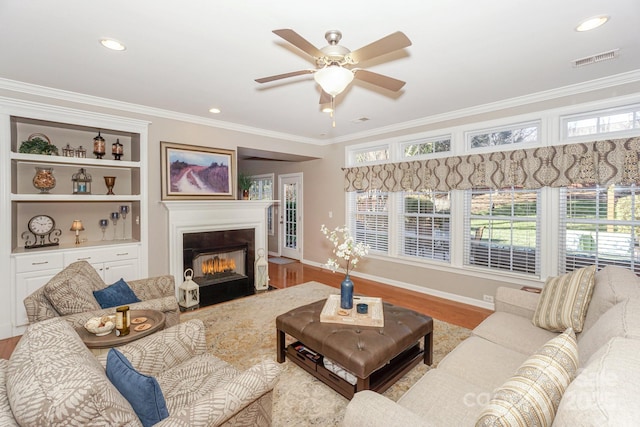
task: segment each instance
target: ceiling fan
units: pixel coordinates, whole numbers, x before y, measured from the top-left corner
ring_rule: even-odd
[[[325,38],[329,44],[322,48],[318,49],[292,29],[279,29],[272,32],[314,58],[316,69],[307,69],[256,79],[257,83],[265,83],[286,78],[307,74],[314,74],[314,79],[322,88],[320,104],[326,104],[330,102],[348,86],[354,78],[364,81],[391,91],[398,91],[404,86],[405,82],[394,78],[359,68],[353,68],[359,63],[409,46],[413,44],[403,32],[396,32],[371,43],[354,51],[338,44],[342,37],[342,33],[337,30],[330,30],[325,33]]]

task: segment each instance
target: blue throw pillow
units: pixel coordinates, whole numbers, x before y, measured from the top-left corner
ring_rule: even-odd
[[[128,360],[122,353],[113,348],[108,351],[106,370],[106,375],[112,383],[131,405],[144,427],[151,426],[161,421],[169,416],[164,397],[156,378],[141,374],[134,369]]]
[[[103,289],[97,291],[93,291],[94,296],[102,309],[107,308],[125,305],[135,303],[140,301],[126,282],[121,278],[119,281]]]

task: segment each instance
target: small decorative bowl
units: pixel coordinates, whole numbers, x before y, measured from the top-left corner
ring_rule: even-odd
[[[86,322],[84,326],[86,330],[98,336],[104,336],[109,334],[115,327],[115,320],[114,316],[104,316],[100,317],[95,317],[90,319]]]

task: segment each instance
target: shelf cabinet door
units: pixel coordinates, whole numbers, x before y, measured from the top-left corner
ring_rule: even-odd
[[[16,274],[16,281],[15,320],[15,326],[23,326],[28,325],[29,322],[23,302],[26,297],[43,286],[61,270],[59,269],[34,271]]]
[[[97,265],[94,266],[101,276],[103,280],[107,285],[111,285],[122,278],[126,281],[134,280],[139,278],[138,259],[130,259],[127,260],[108,262]]]

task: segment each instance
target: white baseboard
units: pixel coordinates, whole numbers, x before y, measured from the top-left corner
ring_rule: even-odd
[[[494,311],[494,304],[485,302],[485,301],[463,296],[456,294],[419,286],[409,283],[399,281],[367,274],[360,273],[356,271],[350,273],[351,276],[358,277],[378,282],[392,286],[428,295],[479,307]],[[325,266],[323,264],[308,260],[300,260],[301,263],[321,268]]]

